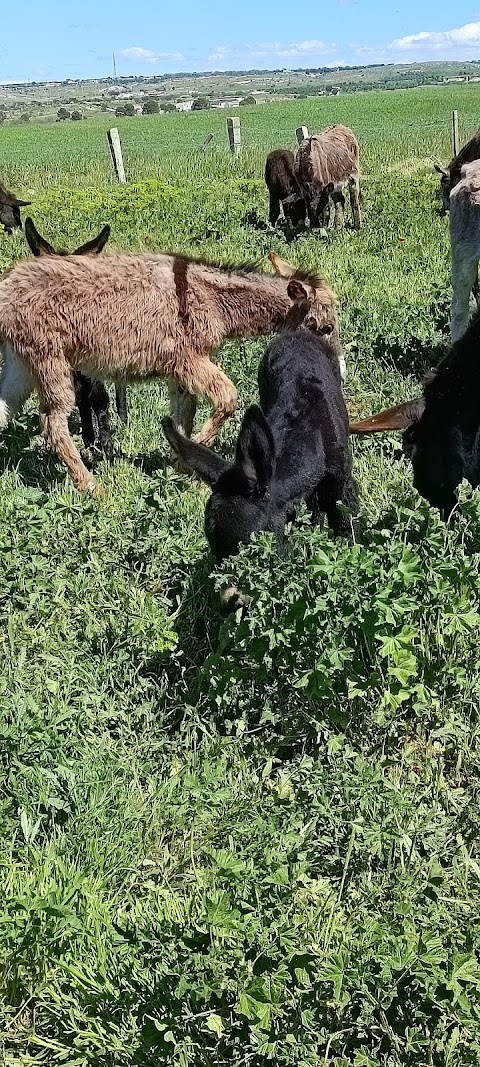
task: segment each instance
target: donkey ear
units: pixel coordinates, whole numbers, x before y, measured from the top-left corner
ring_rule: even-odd
[[[408,401],[381,412],[371,417],[352,424],[349,428],[351,434],[368,434],[376,432],[385,432],[391,430],[404,430],[420,419],[425,409],[425,402],[423,398],[412,401]]]
[[[269,252],[268,257],[274,268],[276,274],[277,274],[284,278],[291,278],[296,272],[296,268],[292,266],[285,261],[275,252]]]
[[[247,411],[244,417],[237,443],[235,467],[240,470],[252,491],[259,496],[265,495],[272,479],[275,461],[275,448],[272,434],[261,408],[254,404]]]
[[[287,289],[287,293],[294,304],[301,305],[312,300],[312,293],[306,285],[297,279],[292,279],[289,283]]]
[[[110,226],[106,225],[100,232],[97,237],[77,248],[74,253],[76,255],[86,255],[94,253],[98,254],[102,251],[108,240],[111,232]]]
[[[28,244],[34,256],[51,255],[55,255],[55,250],[38,232],[32,220],[29,216],[25,221],[25,236]]]
[[[434,166],[435,171],[440,174],[444,177],[448,177],[449,176],[449,172],[448,168],[443,168],[439,165],[435,163]]]
[[[204,480],[209,485],[213,487],[223,473],[231,467],[223,458],[208,448],[191,440],[179,432],[175,427],[171,418],[167,417],[162,420],[162,426],[166,437],[169,443],[181,460]]]

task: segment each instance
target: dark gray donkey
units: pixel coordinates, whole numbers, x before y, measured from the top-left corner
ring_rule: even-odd
[[[434,371],[430,372],[425,379],[423,397],[402,404],[350,425],[351,434],[365,434],[403,429],[403,448],[412,461],[415,488],[447,520],[457,502],[457,488],[464,477],[474,489],[480,484],[480,371],[479,360],[480,338],[480,312],[476,313],[466,332],[450,349]]]
[[[352,522],[345,508],[354,516],[359,512],[348,441],[348,418],[342,392],[340,367],[341,357],[333,295],[317,277],[305,275],[303,281],[298,273],[289,283],[288,292],[294,307],[283,328],[267,349],[259,367],[258,377],[260,406],[254,405],[245,414],[237,443],[235,462],[229,462],[213,451],[188,439],[175,429],[171,419],[163,419],[163,427],[168,440],[180,459],[213,488],[207,505],[205,519],[206,534],[214,556],[219,560],[231,555],[257,531],[273,531],[281,548],[286,522],[293,518],[296,504],[304,499],[315,523],[323,521],[325,514],[334,533],[352,537]],[[294,270],[272,252],[270,257],[278,273]]]
[[[3,225],[5,231],[10,235],[14,228],[22,228],[22,224],[20,212],[20,208],[27,206],[31,203],[19,199],[5,188],[0,182],[0,224]]]
[[[294,154],[289,150],[274,150],[267,156],[265,171],[265,180],[269,193],[269,220],[271,225],[275,226],[282,207],[285,218],[294,226],[306,220],[306,204],[296,171],[296,164]]]

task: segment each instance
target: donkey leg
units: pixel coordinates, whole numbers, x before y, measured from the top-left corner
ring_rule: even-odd
[[[126,385],[116,385],[115,390],[116,409],[119,418],[122,423],[127,424],[128,418],[127,396],[126,391]]]
[[[277,194],[270,190],[269,197],[269,221],[273,228],[277,221],[280,214],[280,200]]]
[[[354,222],[354,226],[358,231],[361,227],[361,216],[359,192],[360,187],[358,175],[352,175],[349,180],[349,191],[350,201]]]
[[[453,292],[451,306],[451,337],[453,342],[459,339],[465,332],[468,326],[470,294],[477,278],[477,260],[465,260],[452,244],[452,263],[451,276]]]
[[[332,196],[335,211],[334,218],[334,227],[337,229],[342,228],[344,224],[344,220],[345,198],[342,191],[333,192]]]
[[[56,368],[55,382],[42,380],[42,374],[40,369],[38,386],[41,413],[40,418],[42,430],[47,441],[67,468],[78,490],[93,493],[97,487],[93,476],[83,463],[79,453],[71,437],[68,426],[68,419],[75,402],[75,395],[72,372],[69,366],[65,365],[64,369]]]
[[[91,381],[90,396],[89,398],[90,406],[95,416],[97,427],[97,431],[95,443],[106,456],[112,459],[113,453],[113,445],[109,417],[109,412],[110,402],[108,392],[103,382],[95,379]]]
[[[238,395],[235,386],[221,370],[207,358],[198,361],[194,366],[194,377],[190,376],[189,385],[198,394],[206,396],[211,401],[213,408],[212,414],[194,439],[198,443],[209,446],[225,421],[236,409],[238,402]]]
[[[334,535],[345,537],[354,541],[357,523],[355,521],[359,511],[359,503],[357,486],[350,472],[345,475],[327,476],[319,486],[319,498],[327,517],[328,524]],[[344,509],[348,509],[350,514],[346,514]]]
[[[75,397],[80,416],[82,440],[86,448],[93,446],[98,434],[98,429],[90,401],[90,396],[92,383],[91,379],[77,371],[74,375]]]
[[[21,409],[26,400],[35,388],[35,381],[28,368],[7,343],[3,348],[4,361],[0,377],[0,429],[5,428],[8,423]]]
[[[175,427],[177,429],[187,437],[191,437],[197,405],[197,401],[196,396],[185,387],[172,380],[169,380],[170,410],[170,414]]]

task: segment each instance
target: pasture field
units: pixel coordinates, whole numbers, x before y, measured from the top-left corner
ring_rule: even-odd
[[[396,436],[352,441],[365,527],[361,545],[333,542],[324,529],[312,531],[303,512],[289,536],[290,558],[279,561],[268,536],[260,537],[220,572],[212,567],[202,530],[206,488],[165,466],[160,419],[168,404],[165,385],[130,391],[131,423],[117,434],[119,458],[97,469],[107,495],[98,503],[78,496],[53,456],[41,446],[34,403],[0,439],[0,887],[0,1061],[7,1067],[158,1067],[261,1067],[473,1067],[480,1063],[479,655],[480,498],[463,490],[458,517],[446,527],[416,494]],[[419,393],[421,375],[446,349],[449,296],[448,224],[439,214],[431,159],[449,159],[451,108],[459,107],[462,138],[469,137],[480,121],[480,86],[351,96],[241,110],[245,147],[239,161],[229,157],[222,112],[119,121],[130,185],[121,189],[113,183],[103,121],[0,130],[0,175],[15,191],[31,194],[33,219],[51,242],[74,245],[110,222],[113,248],[186,251],[226,260],[263,259],[271,248],[301,266],[321,268],[339,295],[350,414],[357,417]],[[267,148],[290,144],[301,122],[313,129],[344,120],[360,134],[364,175],[364,230],[302,237],[292,244],[268,230],[263,168]],[[264,340],[225,344],[219,360],[240,389],[241,409],[221,433],[216,447],[231,455],[243,408],[256,396],[256,370]],[[252,607],[244,618],[219,616],[216,586],[228,577],[252,593]],[[23,235],[0,236],[0,267],[25,254]],[[215,136],[213,150],[197,151],[210,130]]]

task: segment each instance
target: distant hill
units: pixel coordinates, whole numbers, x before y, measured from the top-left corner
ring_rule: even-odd
[[[140,112],[146,97],[157,98],[159,110],[188,109],[195,97],[204,97],[210,106],[235,106],[242,100],[253,97],[258,105],[277,99],[314,97],[320,95],[361,92],[383,89],[391,90],[429,85],[480,81],[480,59],[469,62],[434,62],[403,64],[375,64],[362,66],[233,71],[129,76],[118,75],[101,79],[67,80],[60,82],[35,82],[0,85],[0,122],[16,123],[25,112],[35,121],[55,121],[60,108],[71,106],[81,110],[84,116],[101,111],[115,113],[118,103],[127,98],[134,103],[136,115]]]

